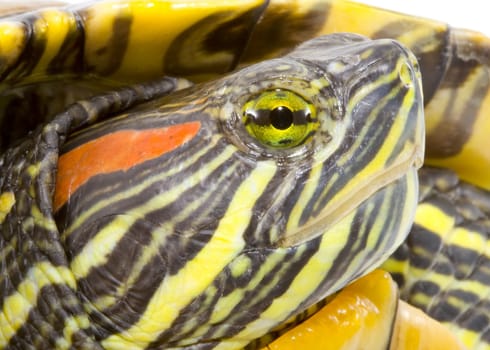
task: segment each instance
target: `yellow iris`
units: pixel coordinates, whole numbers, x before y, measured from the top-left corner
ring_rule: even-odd
[[[248,133],[253,137],[263,144],[270,147],[283,149],[297,146],[309,140],[319,125],[316,115],[316,111],[314,105],[308,102],[302,97],[292,91],[284,90],[271,90],[262,93],[253,99],[249,100],[243,107],[243,122]]]

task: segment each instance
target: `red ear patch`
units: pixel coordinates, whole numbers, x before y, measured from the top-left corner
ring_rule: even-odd
[[[78,188],[94,176],[128,169],[136,165],[160,156],[179,147],[194,137],[200,129],[200,122],[189,122],[187,123],[157,129],[137,130],[124,130],[115,132],[90,141],[60,156],[58,163],[58,169],[54,199],[54,211],[58,210]]]

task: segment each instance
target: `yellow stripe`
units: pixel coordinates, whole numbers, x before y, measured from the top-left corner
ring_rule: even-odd
[[[449,233],[453,230],[455,224],[454,217],[449,216],[437,207],[428,203],[422,203],[417,206],[414,223],[439,236],[442,241],[444,241]],[[406,275],[408,286],[420,280],[428,280],[438,284],[441,289],[447,288],[447,287],[453,280],[453,276],[441,275],[431,270],[431,267],[425,269],[421,269],[410,266],[410,273]],[[437,256],[432,256],[436,252],[421,251],[422,248],[417,248],[417,253],[433,260],[432,264],[436,262]],[[426,305],[430,302],[425,294],[421,294],[412,296],[414,301],[418,301],[422,305]],[[430,257],[426,255],[430,253]]]
[[[54,266],[48,262],[40,262],[31,267],[27,273],[25,278],[19,285],[16,292],[4,299],[2,312],[0,315],[0,347],[6,346],[11,338],[14,336],[17,331],[27,320],[30,310],[35,307],[40,290],[45,286],[52,284],[65,284],[74,290],[76,287],[76,282],[71,272],[68,268],[61,266]]]
[[[275,173],[276,169],[274,162],[262,162],[239,187],[226,213],[207,245],[175,275],[166,277],[151,299],[147,308],[137,323],[123,333],[114,335],[104,340],[101,344],[107,348],[122,348],[133,349],[145,346],[155,339],[163,330],[168,329],[184,307],[207,288],[226,265],[240,253],[244,246],[243,234],[252,217],[254,205],[263,192]],[[179,293],[184,287],[187,292],[183,294]]]
[[[41,74],[46,74],[46,68],[58,53],[65,39],[71,28],[76,28],[76,22],[74,17],[72,14],[62,11],[54,9],[50,9],[42,12],[41,14],[41,18],[34,23],[34,31],[39,38],[45,35],[46,43],[43,54],[36,66],[32,75]]]
[[[411,205],[405,205],[404,213],[402,216],[400,226],[408,228],[412,227],[412,224],[418,208],[417,204],[418,188],[418,178],[417,171],[414,169],[407,174],[408,177],[406,193],[406,203],[414,203]],[[410,268],[410,264],[409,260],[400,261],[390,258],[383,263],[382,268],[389,271],[391,273],[399,273],[406,277]],[[397,247],[406,239],[405,235],[401,233],[394,245]],[[389,257],[385,257],[379,261],[387,259]],[[405,234],[410,233],[407,230]]]
[[[1,67],[4,69],[11,66],[15,64],[19,58],[26,44],[27,40],[27,32],[23,23],[13,21],[9,22],[0,22],[0,59],[2,63]]]
[[[286,232],[294,232],[300,225],[300,219],[305,209],[304,205],[309,202],[312,197],[314,193],[318,188],[322,173],[323,163],[316,162],[316,163],[312,168],[303,190],[300,195],[292,211],[288,220]],[[289,193],[289,188],[286,188],[288,191]]]
[[[421,25],[421,23],[414,28],[410,30],[408,30],[396,37],[396,40],[402,43],[406,46],[410,48],[417,48],[418,46],[418,51],[429,52],[436,49],[441,44],[440,40],[433,39],[436,32],[435,30],[443,31],[446,29],[444,24],[440,25],[437,25],[437,22],[434,22],[435,26]],[[422,47],[420,44],[422,41],[424,44]]]
[[[486,251],[490,251],[490,241],[483,237],[482,233],[475,232],[468,229],[460,227],[456,227],[449,238],[447,244],[451,244],[474,251],[481,254],[481,253]]]
[[[5,192],[0,194],[0,223],[4,223],[3,222],[5,218],[10,212],[16,201],[15,196],[13,192]]]
[[[128,214],[116,216],[112,222],[99,231],[95,237],[85,245],[83,249],[73,260],[70,266],[75,276],[79,279],[87,276],[92,268],[105,263],[110,253],[118,243],[121,238],[126,234],[129,228],[139,217],[128,213]]]
[[[417,208],[415,218],[415,222],[419,225],[430,231],[438,234],[442,238],[451,230],[452,230],[455,224],[454,217],[448,216],[441,210],[437,207],[427,203],[421,203]]]
[[[64,350],[73,349],[72,337],[75,333],[81,329],[86,329],[90,327],[90,321],[87,315],[79,315],[70,317],[65,320],[65,325],[63,331],[63,338],[56,339],[56,350]]]
[[[457,289],[469,292],[474,294],[480,296],[480,299],[484,299],[488,295],[487,288],[482,283],[476,280],[457,280],[452,274],[448,275],[442,274],[435,272],[429,268],[425,269],[416,268],[412,267],[410,276],[412,281],[421,281],[423,280],[430,281],[438,285],[441,290],[450,290],[452,285],[457,285]],[[432,301],[434,301],[433,297],[428,296],[429,298],[423,305],[430,305]],[[425,293],[418,294],[419,295],[426,297]]]
[[[260,283],[266,274],[270,272],[272,268],[284,261],[284,254],[286,253],[281,251],[268,257],[261,265],[260,268],[248,284],[248,285],[241,289],[236,289],[226,297],[221,297],[217,302],[215,308],[217,312],[213,312],[210,322],[211,324],[220,322],[225,317],[229,315],[231,310],[239,303],[250,290],[264,290],[264,288],[261,289]],[[232,263],[239,263],[242,261],[250,262],[249,258],[245,256],[241,256]],[[264,292],[258,292],[257,299],[261,298]],[[280,283],[280,276],[277,276],[275,282]],[[274,281],[270,284],[274,285]],[[222,332],[226,332],[225,328]],[[218,333],[218,337],[222,335]]]
[[[405,118],[397,118],[394,123],[389,133],[384,141],[383,145],[369,164],[358,174],[333,198],[331,202],[337,202],[337,198],[345,198],[345,193],[352,191],[351,187],[372,181],[371,173],[378,173],[384,169],[388,158],[391,154],[401,135],[403,135],[405,124]],[[355,109],[360,102],[371,92],[381,86],[387,84],[391,81],[398,79],[398,69],[394,69],[391,74],[383,76],[361,89],[350,99],[346,110],[350,112]],[[367,127],[362,130],[362,134],[358,135],[355,142],[352,146],[349,153],[345,154],[338,162],[340,167],[352,160],[352,154],[358,151],[358,149],[362,148],[362,144],[366,138],[365,134],[369,131]],[[372,111],[370,116],[366,120],[373,120],[386,103],[394,98],[399,91],[398,89],[393,89],[390,94],[386,95]],[[413,105],[414,91],[411,89],[406,95],[401,108],[409,108]],[[413,147],[406,144],[404,151],[400,152],[399,158],[410,149]],[[335,182],[331,180],[323,192],[327,193]],[[346,113],[350,117],[352,113]],[[346,122],[351,123],[350,119]]]
[[[355,178],[357,179],[361,179],[365,178],[370,179],[370,174],[373,174],[386,167],[386,163],[393,151],[394,146],[398,144],[401,137],[404,134],[406,125],[406,118],[396,118],[382,145],[371,162],[358,173]],[[408,115],[408,110],[410,110],[413,105],[414,97],[414,89],[408,90],[400,107],[400,115]],[[413,145],[407,141],[397,157],[397,159],[406,159],[407,156],[412,156],[413,149]],[[394,89],[390,94],[386,96],[383,100],[389,101],[391,99],[399,92],[398,89]],[[372,113],[373,116],[379,114],[379,110],[375,108]],[[369,116],[369,120],[374,120],[374,117]],[[399,69],[395,69],[398,75]]]
[[[41,212],[38,207],[38,206],[33,204],[31,208],[31,217],[33,221],[33,223],[35,223],[37,227],[45,229],[52,232],[57,232],[57,229],[55,221],[51,219],[46,218]]]
[[[488,350],[489,348],[486,343],[481,341],[481,334],[473,331],[457,327],[453,323],[445,322],[444,325],[451,329],[453,333],[460,339],[461,339],[464,344],[468,349],[481,350]]]

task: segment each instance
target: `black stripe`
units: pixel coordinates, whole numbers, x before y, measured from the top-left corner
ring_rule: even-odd
[[[210,305],[215,305],[221,297],[225,297],[230,293],[240,288],[246,289],[251,281],[258,271],[263,261],[267,259],[269,252],[267,252],[258,260],[257,255],[252,252],[243,254],[250,258],[251,264],[246,273],[237,279],[232,277],[228,266],[222,272],[215,280],[212,285],[216,289],[213,294],[211,289],[205,291],[181,310],[177,319],[173,322],[172,326],[162,332],[159,336],[148,348],[153,348],[163,344],[169,346],[173,343],[177,344],[183,339],[190,338],[195,331],[202,325],[208,322],[215,309]],[[196,325],[188,330],[190,319]],[[280,267],[279,264],[272,269],[279,272]],[[204,300],[208,302],[208,306],[203,308]]]
[[[175,241],[175,246],[169,242],[169,247],[163,247],[161,253],[168,251],[171,249],[179,253],[179,259],[169,259],[168,274],[175,275],[205,247],[208,240],[210,240],[217,228],[221,219],[225,216],[227,209],[237,190],[243,181],[243,177],[233,174],[218,183],[216,192],[210,195],[211,200],[201,203],[197,210],[191,213],[175,226],[175,233],[172,237]],[[210,192],[210,186],[208,186],[206,181],[203,181],[194,188],[188,191],[189,198],[197,200]],[[208,178],[210,183],[231,166],[229,164],[225,163],[214,171]],[[239,164],[235,171],[245,177],[250,174],[252,169],[245,164]],[[200,216],[199,213],[205,210],[209,210],[210,206],[212,208],[211,213],[204,217]],[[165,215],[173,216],[172,209],[176,210],[176,215],[180,208],[171,208],[171,211],[166,210]],[[188,193],[183,193],[182,197],[185,198]],[[236,162],[236,159],[232,159],[229,163]],[[179,246],[179,249],[173,249]]]
[[[401,137],[397,141],[393,148],[393,149],[386,162],[388,164],[392,164],[398,156],[402,153],[403,149],[406,145],[408,140],[410,140],[415,144],[415,138],[414,140],[415,133],[411,132],[403,132]],[[419,120],[418,116],[419,108],[421,108],[420,104],[416,101],[422,96],[416,95],[414,99],[406,120],[403,130],[416,130],[416,126]]]
[[[391,184],[391,188],[385,190],[386,192],[383,205],[390,208],[388,216],[382,222],[381,230],[382,234],[376,242],[375,246],[366,254],[368,259],[370,259],[374,253],[379,253],[380,251],[384,251],[395,248],[395,242],[398,237],[396,233],[400,231],[400,217],[405,214],[407,191],[407,182],[405,178],[402,178]],[[372,216],[376,216],[379,213],[373,212]]]
[[[49,63],[47,70],[47,75],[52,75],[66,72],[78,75],[85,72],[84,54],[85,44],[85,24],[80,15],[76,12],[69,13],[74,19],[76,24],[68,29],[70,29],[64,39],[58,52]]]
[[[379,219],[377,216],[378,209],[387,205],[386,202],[390,203],[389,206],[393,208],[392,214],[383,221],[383,225],[381,231],[385,233],[398,232],[399,228],[399,218],[405,207],[404,202],[400,201],[400,196],[404,196],[399,191],[403,193],[407,190],[404,182],[403,185],[398,185],[396,190],[381,191],[377,193],[373,207],[366,207],[364,203],[358,208],[350,230],[348,241],[344,247],[339,253],[332,264],[333,267],[326,276],[321,286],[328,285],[332,281],[336,281],[344,275],[350,264],[353,256],[363,255],[365,262],[371,260],[374,252],[379,252],[379,248],[385,250],[393,247],[393,241],[396,235],[390,234],[388,240],[386,235],[381,235],[376,242],[374,250],[366,251],[365,247],[371,231]],[[313,303],[320,297],[325,296],[325,288],[321,287],[312,294],[308,303]],[[364,274],[366,269],[373,267],[366,263],[363,266],[350,280],[354,280]],[[361,230],[362,226],[365,229]]]
[[[14,81],[30,75],[42,56],[46,48],[47,39],[45,35],[35,31],[35,23],[38,21],[44,21],[42,13],[38,12],[38,13],[33,12],[30,15],[21,17],[23,26],[26,34],[25,33],[26,42],[16,62],[5,70],[0,77],[0,81],[9,80]]]
[[[468,307],[469,308],[473,305],[474,305],[478,304],[481,300],[480,301],[480,296],[470,291],[466,291],[461,289],[452,289],[447,292],[448,298],[456,298],[460,300],[465,303]]]
[[[99,48],[95,53],[94,62],[105,62],[105,65],[96,65],[92,67],[87,65],[87,73],[94,72],[102,76],[108,76],[116,72],[120,67],[127,51],[133,18],[131,14],[128,14],[121,11],[114,19],[112,23],[111,37],[107,42],[105,46]],[[88,16],[82,12],[79,14],[83,17]],[[96,57],[100,55],[100,59]]]
[[[471,318],[468,319],[463,322],[458,322],[458,323],[462,328],[467,329],[473,331],[477,333],[480,333],[488,328],[490,323],[490,319],[488,315],[482,313],[477,311],[473,313]]]
[[[431,266],[431,270],[439,274],[440,274],[448,276],[453,276],[454,274],[454,268],[453,264],[452,264],[445,259],[441,259],[441,256],[445,256],[443,255],[437,255],[434,263],[432,267]],[[442,254],[444,251],[443,249]]]
[[[30,235],[23,232],[16,232],[16,236],[7,243],[1,239],[0,240],[4,250],[7,245],[14,249],[1,260],[2,268],[2,274],[0,277],[0,306],[1,308],[7,297],[17,292],[17,288],[25,279],[29,271],[36,263],[48,261],[55,266],[64,266],[66,263],[58,240],[54,237],[52,232],[44,229],[38,226],[34,226],[32,231],[34,234]],[[28,218],[22,222],[27,225],[32,224]],[[39,248],[45,248],[44,252]]]
[[[410,291],[411,294],[415,295],[419,293],[423,294],[427,296],[432,297],[436,296],[440,291],[440,286],[434,282],[430,281],[420,280],[422,281],[417,281],[412,287]]]
[[[459,309],[446,301],[443,300],[434,305],[427,311],[430,316],[436,319],[441,322],[453,322],[457,318],[460,313]],[[418,305],[418,303],[412,300],[411,302],[417,307],[424,308],[425,305]]]
[[[216,73],[220,74],[231,71],[237,64],[246,46],[253,28],[267,5],[267,0],[248,11],[240,13],[235,17],[231,17],[229,11],[215,12],[200,20],[184,31],[174,39],[163,57],[162,67],[165,74],[177,76],[186,76],[194,74],[204,74]],[[216,55],[225,52],[227,57],[216,60]]]
[[[255,62],[260,61],[269,56],[270,52],[276,52],[278,55],[282,52],[289,51],[306,40],[317,36],[320,30],[327,21],[331,5],[325,2],[320,2],[311,7],[308,12],[304,13],[299,12],[296,7],[281,3],[271,2],[268,7],[263,16],[257,24],[254,29],[243,57],[239,58],[241,62]]]
[[[104,110],[111,96],[101,96],[93,98],[93,109],[98,111],[102,115],[97,119],[101,122],[89,128],[85,128],[78,132],[73,132],[63,146],[62,150],[62,154],[66,153],[83,144],[109,134],[124,130],[142,130],[167,127],[188,122],[198,121],[205,125],[208,133],[212,133],[216,127],[211,123],[206,121],[205,112],[200,109],[192,113],[181,112],[178,107],[165,107],[161,104],[167,103],[166,95],[172,92],[176,89],[177,82],[171,79],[165,79],[154,83],[153,90],[151,87],[151,83],[146,86],[141,86],[141,89],[147,91],[148,96],[152,101],[144,103],[135,108],[128,110],[126,115],[116,118],[110,118],[114,112],[121,114],[126,108],[131,106],[122,106],[114,111],[108,111]],[[130,88],[128,94],[117,96],[118,92],[114,92],[121,102],[125,104],[127,100],[131,100],[133,97]],[[138,104],[146,101],[139,101],[134,104]],[[155,91],[161,88],[161,92]],[[154,93],[160,95],[155,97]],[[173,93],[171,97],[176,97]]]
[[[451,88],[450,93],[449,102],[445,107],[444,115],[452,118],[446,117],[434,127],[432,132],[427,135],[427,156],[432,157],[450,157],[456,155],[462,151],[462,149],[472,136],[474,125],[490,86],[490,81],[487,75],[487,67],[480,67],[482,71],[475,86],[472,91],[467,94],[472,97],[464,104],[464,107],[460,108],[461,113],[455,114],[456,106],[461,100],[460,88]],[[445,80],[441,86],[441,90],[447,91],[450,86],[446,86]],[[451,81],[446,84],[451,85]]]
[[[405,274],[396,272],[389,271],[392,278],[396,283],[397,284],[399,289],[402,290],[404,287],[406,283],[406,278]],[[403,294],[402,292],[401,294]]]
[[[68,251],[77,253],[81,251],[86,244],[90,241],[100,228],[106,225],[113,220],[113,215],[121,213],[125,213],[132,208],[138,207],[157,195],[164,195],[164,193],[180,183],[184,179],[197,172],[204,164],[208,164],[212,159],[220,154],[226,145],[220,144],[207,152],[188,168],[176,173],[171,179],[165,178],[152,184],[141,192],[135,195],[106,206],[96,212],[85,222],[79,228],[74,230],[65,240],[65,245]],[[116,187],[114,191],[108,191],[102,198],[116,196],[121,190],[119,187],[123,187],[124,191],[132,181],[141,182],[154,173],[160,173],[162,169],[154,166],[164,164],[165,168],[170,167],[175,165],[171,156],[171,164],[165,164],[157,159],[154,163],[148,165],[149,172],[143,171],[139,168],[133,170],[127,173],[123,174],[120,186]],[[175,203],[170,203],[170,209],[167,205],[156,213],[156,218],[152,218],[152,213],[147,218],[148,222],[159,223],[172,219],[174,212],[170,213],[171,208],[178,208]],[[75,197],[73,201],[80,205],[80,214],[97,204],[97,200],[84,202],[82,198]],[[231,160],[219,166],[214,172],[215,176],[219,176],[219,170],[224,171],[226,166],[234,163]],[[113,180],[114,174],[109,175],[105,186],[100,186],[101,188],[110,187],[112,181],[117,181],[117,177]],[[186,191],[187,196],[191,196],[196,187],[193,187]],[[73,221],[77,218],[79,214],[75,212],[73,216]],[[79,197],[88,196],[89,192],[87,191]],[[188,158],[188,152],[182,152]],[[145,173],[145,177],[140,177],[141,173]],[[89,225],[96,225],[97,227],[90,228]],[[181,203],[186,203],[183,199]],[[94,187],[98,189],[99,185]]]
[[[454,268],[454,274],[455,278],[462,279],[469,278],[471,273],[476,267],[480,267],[485,265],[490,266],[490,260],[484,256],[481,256],[479,252],[474,251],[474,250],[451,244],[452,245],[447,246],[447,254]]]
[[[407,240],[407,242],[411,252],[411,265],[421,269],[429,269],[433,263],[433,261],[441,251],[443,246],[443,243],[440,236],[416,224],[415,223]]]
[[[297,202],[303,191],[305,185],[308,180],[310,171],[305,171],[298,175],[296,168],[292,169],[282,169],[280,168],[269,183],[254,206],[253,211],[257,215],[253,215],[251,220],[244,234],[244,237],[248,247],[253,248],[275,247],[283,237],[285,232],[285,228],[290,218],[291,212],[297,204]],[[276,201],[277,191],[282,189],[286,186],[291,189],[286,197],[284,202],[278,203]],[[272,227],[278,231],[278,237],[271,237],[271,231]],[[285,179],[293,179],[290,183],[285,181]],[[296,172],[295,176],[291,176],[291,171]]]
[[[480,335],[480,339],[488,344],[490,344],[490,327],[487,326],[484,332]]]
[[[366,203],[361,204],[356,210],[356,212],[351,224],[347,242],[339,252],[332,264],[332,268],[326,276],[325,280],[331,280],[335,281],[342,277],[346,272],[351,264],[352,258],[360,254],[365,250],[366,243],[370,235],[369,234],[377,220],[378,219],[376,214],[381,207],[385,198],[385,192],[378,192],[369,200],[373,207],[372,209],[366,206]]]
[[[471,279],[477,281],[483,285],[481,286],[490,286],[490,259],[486,258],[482,258],[478,260],[481,261],[481,264],[477,264],[478,268],[471,273]]]

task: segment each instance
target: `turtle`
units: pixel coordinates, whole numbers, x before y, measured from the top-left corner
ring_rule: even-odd
[[[490,230],[489,151],[484,142],[490,123],[486,114],[488,83],[488,39],[479,33],[346,1],[240,1],[229,3],[198,1],[103,0],[67,6],[9,6],[0,20],[1,140],[0,168],[1,280],[0,348],[11,349],[165,349],[301,348],[305,344],[319,348],[398,348],[490,348],[487,239]],[[321,325],[334,317],[343,321],[327,331]],[[319,329],[309,341],[301,335]],[[397,296],[425,312],[413,310]]]

